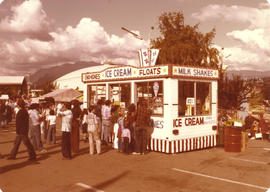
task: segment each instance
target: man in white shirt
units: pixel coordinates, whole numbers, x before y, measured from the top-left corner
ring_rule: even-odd
[[[46,151],[43,147],[41,139],[41,135],[40,120],[41,116],[38,110],[39,106],[39,104],[32,104],[29,111],[29,116],[30,134],[30,138],[34,147],[34,149],[39,151],[42,152],[46,152]]]
[[[63,159],[70,159],[72,158],[71,151],[70,135],[72,123],[72,114],[71,107],[70,103],[65,103],[62,110],[57,112],[58,115],[62,117],[62,124],[61,128],[62,134],[62,151]]]
[[[102,117],[102,132],[101,137],[104,141],[106,145],[107,145],[110,140],[109,137],[110,137],[111,129],[111,106],[110,108],[111,103],[110,100],[106,100],[105,102],[105,106],[102,106],[102,111],[101,109]]]

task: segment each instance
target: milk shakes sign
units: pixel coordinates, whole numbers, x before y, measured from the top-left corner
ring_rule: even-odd
[[[218,70],[211,69],[195,68],[187,67],[173,66],[173,75],[180,76],[194,77],[207,78],[218,78]]]

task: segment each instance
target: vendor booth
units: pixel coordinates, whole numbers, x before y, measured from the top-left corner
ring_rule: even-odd
[[[84,101],[87,106],[96,104],[99,99],[110,100],[115,104],[117,104],[124,108],[128,108],[131,103],[136,103],[142,99],[147,100],[152,110],[152,118],[154,122],[154,129],[151,136],[151,150],[167,153],[176,153],[212,147],[216,146],[217,110],[217,90],[218,70],[207,68],[199,68],[175,65],[160,65],[149,67],[126,66],[120,66],[110,67],[97,72],[82,73],[82,82],[85,83],[84,96]]]

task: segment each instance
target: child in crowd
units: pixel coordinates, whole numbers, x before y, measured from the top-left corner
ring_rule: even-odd
[[[129,127],[129,124],[126,118],[124,121],[124,127],[122,131],[122,149],[123,153],[124,153],[128,154],[129,152],[129,145],[131,141],[131,136],[130,131],[128,127]]]
[[[47,144],[52,144],[50,143],[56,144],[56,115],[54,111],[54,110],[51,109],[49,113],[49,115],[47,119],[48,121],[47,120],[48,126],[47,142]]]

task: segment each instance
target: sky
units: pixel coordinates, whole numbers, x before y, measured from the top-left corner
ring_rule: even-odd
[[[185,18],[185,24],[192,25],[199,24],[199,30],[204,33],[208,32],[215,28],[216,34],[213,45],[223,52],[224,62],[228,66],[228,70],[243,70],[270,71],[270,4],[265,0],[157,0],[33,0],[0,0],[0,75],[25,75],[29,72],[33,73],[39,69],[60,65],[64,63],[74,63],[80,61],[93,61],[98,63],[111,62],[118,64],[139,65],[137,50],[149,47],[149,39],[160,36],[158,29],[158,18],[163,12],[181,11]],[[144,40],[140,40],[120,28],[124,27],[140,35]]]

